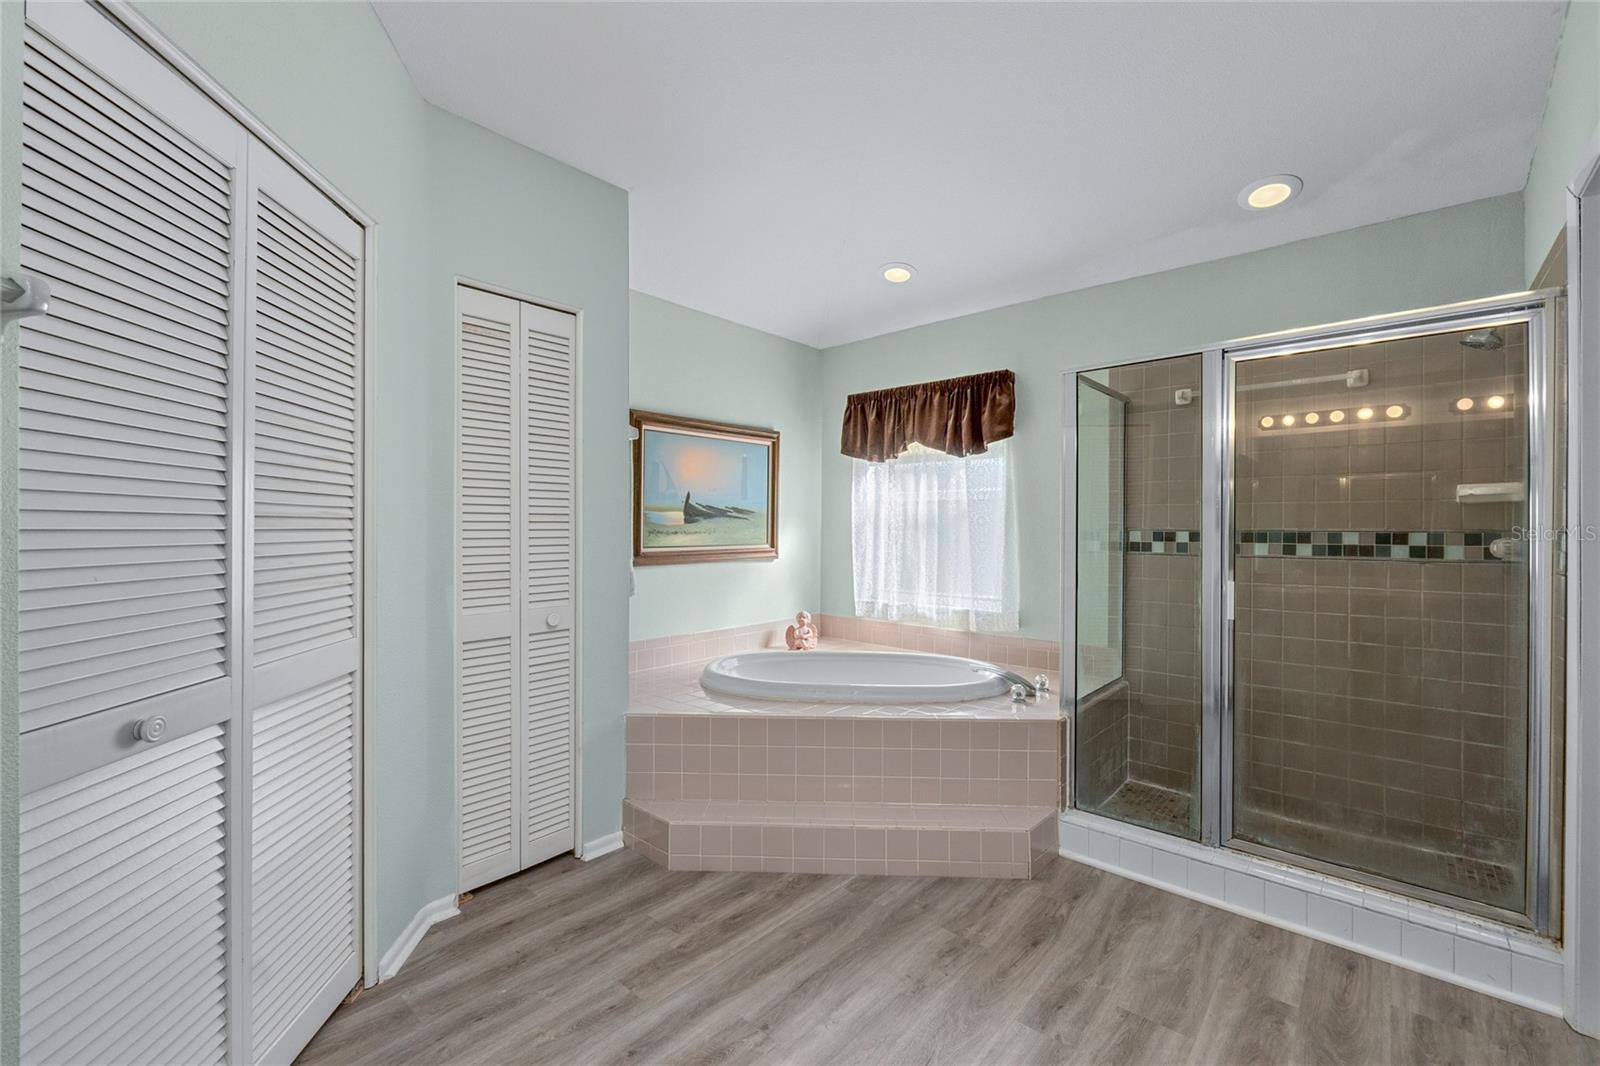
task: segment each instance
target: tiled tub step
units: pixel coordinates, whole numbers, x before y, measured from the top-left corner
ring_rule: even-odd
[[[631,798],[623,801],[624,844],[670,869],[1005,878],[1029,879],[1057,855],[1055,807],[921,804],[804,804],[752,801],[658,800]]]
[[[1056,720],[979,720],[955,718],[862,718],[754,713],[713,715],[631,712],[626,719],[626,797],[641,800],[923,805],[968,804],[1013,807],[1055,806],[1060,800],[1060,723]]]

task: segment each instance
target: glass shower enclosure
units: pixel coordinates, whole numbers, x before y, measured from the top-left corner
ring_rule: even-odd
[[[1075,779],[1078,806],[1154,829],[1197,839],[1201,679],[1199,666],[1200,556],[1200,407],[1191,399],[1199,394],[1200,356],[1192,355],[1078,374],[1076,381],[1077,443],[1076,587],[1077,677]]]
[[[1556,921],[1560,706],[1553,629],[1561,615],[1553,385],[1558,369],[1554,294],[1523,295],[1245,340],[1182,356],[1114,365],[1069,376],[1069,628],[1077,651],[1071,689],[1071,803],[1081,810],[1219,847],[1235,849],[1549,933]]]

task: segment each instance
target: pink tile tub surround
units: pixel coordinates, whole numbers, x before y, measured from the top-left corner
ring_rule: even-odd
[[[670,869],[795,873],[980,877],[1022,879],[1037,875],[1057,854],[1054,807],[969,806],[957,808],[879,804],[841,805],[628,799],[624,804],[624,844]]]
[[[823,647],[870,650],[891,648],[985,659],[1029,676],[1045,672],[1054,691],[1044,699],[1013,705],[1008,697],[930,705],[849,705],[742,699],[708,694],[698,681],[707,660],[743,651],[782,647],[782,623],[634,643],[626,740],[625,845],[672,869],[1027,878],[1055,856],[1060,783],[1059,646],[1051,643],[827,616],[822,621]]]
[[[1058,673],[1061,665],[1061,650],[1058,642],[1003,635],[965,632],[925,626],[824,614],[819,621],[823,637],[841,641],[972,658],[1010,666],[1021,671]]]
[[[629,714],[713,715],[730,713],[796,717],[911,718],[941,717],[1054,720],[1059,718],[1060,679],[1057,670],[1031,667],[1021,663],[999,663],[1031,679],[1042,673],[1047,677],[1052,691],[1044,698],[1014,705],[1007,694],[976,700],[924,705],[893,704],[887,705],[818,703],[757,699],[709,693],[699,683],[706,659],[691,659],[684,662],[631,672]],[[858,643],[825,636],[819,646],[828,650],[885,651],[883,646]],[[784,650],[782,654],[803,655],[809,653]]]
[[[1057,720],[880,719],[711,714],[657,714],[630,712],[626,721],[626,794],[629,799],[817,803],[963,804],[1055,807],[1059,799],[1059,724]]]
[[[813,616],[824,642],[845,642],[974,658],[1010,666],[1021,671],[1057,673],[1061,665],[1060,643],[1011,636],[962,632],[931,627],[833,615]],[[630,644],[630,673],[703,662],[716,657],[744,651],[784,648],[784,631],[793,619],[788,616],[773,622],[634,641]]]
[[[792,615],[780,620],[752,625],[639,640],[630,643],[630,673],[706,661],[713,658],[745,651],[785,648],[784,632],[793,621]]]

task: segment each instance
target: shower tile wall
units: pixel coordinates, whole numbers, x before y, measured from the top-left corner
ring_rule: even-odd
[[[1525,829],[1527,586],[1525,565],[1491,558],[1474,561],[1369,558],[1359,547],[1306,558],[1236,557],[1236,835],[1518,912],[1522,908]],[[1521,503],[1457,503],[1456,485],[1526,481],[1525,330],[1504,328],[1505,349],[1482,352],[1462,346],[1455,334],[1237,364],[1235,518],[1237,530],[1461,532],[1486,530],[1505,537],[1526,521]],[[1357,372],[1367,371],[1368,384],[1350,389],[1344,382],[1259,388],[1274,382]],[[1489,394],[1511,398],[1500,413],[1481,410]],[[1462,414],[1452,406],[1463,395],[1478,398],[1477,410]],[[1320,428],[1304,426],[1307,411],[1323,411]],[[1329,425],[1330,410],[1347,411],[1343,425]],[[1282,414],[1295,412],[1299,426],[1282,429]],[[1397,403],[1405,416],[1387,421],[1384,410]],[[1375,410],[1370,422],[1354,417],[1362,406]]]
[[[1128,779],[1129,758],[1130,700],[1128,682],[1124,679],[1106,685],[1081,703],[1076,716],[1078,769],[1076,781],[1077,802],[1080,807],[1095,809],[1102,807]]]
[[[1200,709],[1199,620],[1200,556],[1170,552],[1135,552],[1125,555],[1125,663],[1127,731],[1126,778],[1192,795],[1198,773]],[[1197,355],[1116,368],[1109,373],[1109,386],[1128,397],[1124,517],[1125,529],[1149,539],[1151,532],[1198,535],[1200,510],[1201,362]],[[1176,392],[1190,389],[1195,401],[1183,406],[1175,402]],[[1178,819],[1194,825],[1192,804]]]

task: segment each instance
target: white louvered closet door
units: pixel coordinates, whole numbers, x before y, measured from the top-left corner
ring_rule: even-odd
[[[190,83],[88,3],[30,3],[25,13],[22,268],[51,283],[50,315],[28,320],[21,334],[20,618],[22,718],[22,1058],[27,1063],[289,1062],[359,977],[359,490],[362,275],[360,228]]]
[[[516,390],[520,307],[514,300],[458,286],[457,647],[460,881],[464,891],[520,870],[521,809],[516,796],[522,761],[520,747],[521,662],[516,605],[521,573],[519,517],[516,506],[520,459],[514,443],[520,434],[520,407]]]
[[[24,778],[21,823],[22,1059],[31,1063],[221,1061],[228,1053],[228,945],[231,896],[229,822],[237,813],[229,767],[236,755],[240,638],[236,530],[240,509],[235,465],[239,380],[231,359],[241,343],[244,131],[232,119],[87,5],[29,4],[24,44],[22,268],[50,281],[51,314],[28,321],[20,336],[20,682]]]
[[[523,429],[521,487],[523,584],[522,611],[524,704],[522,801],[523,805],[522,868],[575,849],[573,808],[574,692],[574,399],[576,320],[574,315],[524,303],[521,307]]]
[[[248,410],[251,583],[247,591],[245,708],[250,789],[245,979],[249,989],[249,1055],[252,1061],[291,1062],[360,977],[359,825],[360,586],[358,544],[363,233],[358,225],[264,145],[253,141],[250,150],[248,351],[251,357]]]
[[[574,539],[573,418],[576,318],[567,314],[463,286],[458,288],[457,652],[461,888],[470,889],[574,849],[573,784]]]

